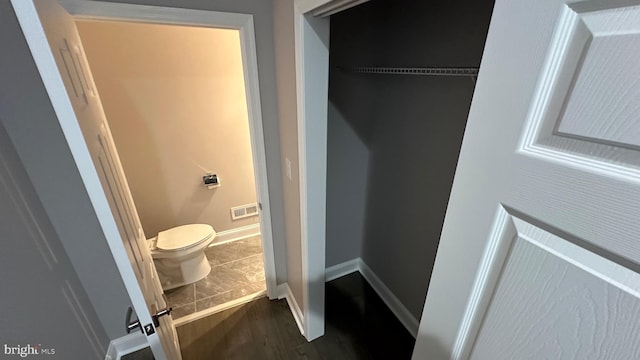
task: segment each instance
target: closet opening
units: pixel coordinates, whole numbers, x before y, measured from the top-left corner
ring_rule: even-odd
[[[373,0],[330,17],[330,31],[327,155],[326,269],[346,269],[332,277],[339,277],[346,272],[359,271],[415,339],[417,333],[441,232],[469,110],[471,104],[493,7],[493,0],[467,1],[460,3],[434,2],[396,2],[389,0]]]

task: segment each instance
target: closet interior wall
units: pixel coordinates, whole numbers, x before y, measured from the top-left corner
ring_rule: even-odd
[[[328,142],[327,215],[326,266],[330,267],[360,257],[393,293],[416,319],[420,319],[437,248],[475,83],[471,77],[368,74],[350,73],[339,68],[371,66],[406,67],[479,67],[493,6],[493,0],[452,2],[371,0],[372,1],[331,17]]]

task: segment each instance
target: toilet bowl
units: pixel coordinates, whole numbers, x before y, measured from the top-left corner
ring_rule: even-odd
[[[209,274],[211,267],[206,256],[205,251],[217,234],[210,225],[202,224],[190,224],[169,229],[158,233],[156,237],[148,240],[151,253],[163,290],[167,290],[192,283],[201,280]]]

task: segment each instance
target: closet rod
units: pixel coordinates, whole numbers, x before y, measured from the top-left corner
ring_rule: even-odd
[[[409,75],[434,76],[469,76],[476,77],[478,74],[478,68],[437,67],[353,67],[349,68],[337,67],[342,71],[354,73],[371,74]]]

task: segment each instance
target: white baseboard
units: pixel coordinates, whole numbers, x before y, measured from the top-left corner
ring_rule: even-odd
[[[285,298],[288,304],[301,334],[305,337],[304,330],[304,317],[302,312],[290,288],[287,283],[278,285],[278,299],[282,299]]]
[[[227,230],[215,233],[217,234],[210,246],[214,246],[219,245],[233,241],[259,235],[261,234],[260,227],[260,223],[256,223],[249,225],[245,226]]]
[[[147,347],[148,345],[145,335],[141,332],[137,331],[111,341],[108,347],[106,356],[104,360],[118,360],[125,355]]]
[[[365,279],[404,326],[415,339],[417,335],[419,326],[419,322],[400,301],[373,271],[360,257],[331,267],[326,269],[325,281],[330,281],[358,270]]]
[[[360,272],[362,275],[385,303],[415,339],[417,336],[419,326],[419,322],[390,290],[371,269],[367,266],[365,262],[360,259]]]
[[[356,258],[330,267],[325,270],[325,281],[327,282],[341,277],[350,274],[354,272],[359,271],[361,259],[360,258]]]

